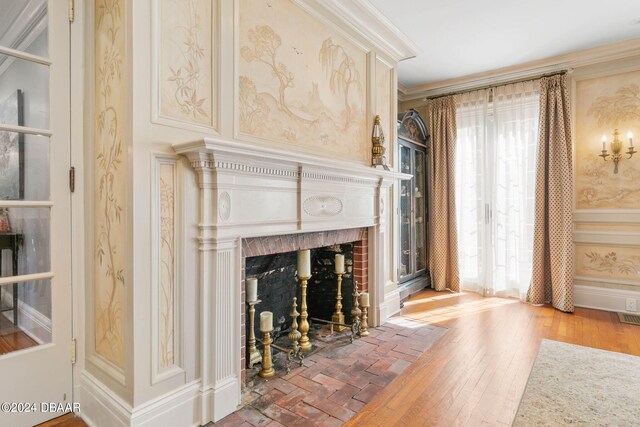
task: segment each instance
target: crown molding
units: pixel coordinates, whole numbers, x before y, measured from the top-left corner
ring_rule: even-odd
[[[396,27],[393,23],[367,0],[304,0],[308,4],[314,3],[330,12],[335,17],[357,32],[361,36],[396,62],[415,57],[420,51],[419,47]]]
[[[619,60],[640,55],[640,37],[620,42],[538,60],[525,63],[461,77],[426,84],[400,90],[398,96],[399,101],[406,101],[458,91],[471,90],[475,88],[489,85],[506,83],[510,81],[536,77],[543,74],[556,72],[562,70],[573,69],[610,61]]]

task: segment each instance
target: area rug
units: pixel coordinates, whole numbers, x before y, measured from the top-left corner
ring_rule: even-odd
[[[514,426],[625,426],[637,425],[640,421],[640,357],[543,339],[513,423]]]

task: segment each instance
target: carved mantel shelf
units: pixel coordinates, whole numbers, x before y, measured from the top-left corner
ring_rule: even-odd
[[[270,235],[271,234],[374,226],[382,221],[386,200],[381,190],[389,187],[397,180],[410,179],[411,175],[299,153],[211,138],[206,138],[173,146],[176,153],[185,155],[198,173],[201,187],[215,190],[217,203],[216,213],[208,224],[221,237]]]

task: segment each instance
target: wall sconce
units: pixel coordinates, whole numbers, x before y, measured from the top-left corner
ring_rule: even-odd
[[[610,145],[612,153],[611,155],[607,153],[606,145],[607,139],[606,135],[603,135],[602,140],[602,154],[598,156],[601,156],[606,162],[610,156],[614,163],[614,173],[617,174],[618,172],[618,162],[622,159],[624,154],[627,154],[629,159],[637,152],[634,148],[633,143],[633,136],[632,132],[628,132],[629,147],[626,153],[622,153],[622,141],[619,140],[618,136],[619,134],[618,129],[615,129],[614,134],[614,138]]]
[[[372,135],[372,141],[373,145],[372,150],[372,167],[382,166],[386,170],[390,170],[386,163],[386,158],[384,155],[386,150],[383,144],[384,144],[385,138],[382,129],[380,125],[380,116],[376,114]]]

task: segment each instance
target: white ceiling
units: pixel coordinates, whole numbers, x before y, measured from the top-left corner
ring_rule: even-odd
[[[370,2],[415,43],[419,46],[421,51],[417,57],[403,61],[398,66],[399,83],[408,88],[519,64],[620,41],[640,37],[640,0],[370,0]]]

